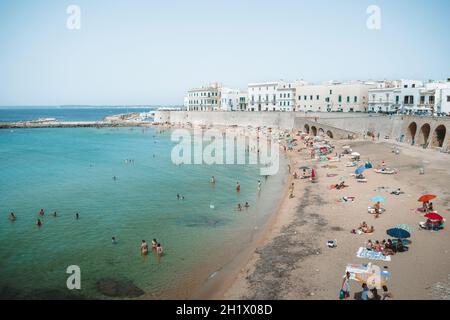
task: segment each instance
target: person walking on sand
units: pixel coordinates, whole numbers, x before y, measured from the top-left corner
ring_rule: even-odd
[[[350,282],[349,284],[350,278],[350,273],[347,271],[344,277],[342,282],[341,289],[340,298],[341,300],[346,299],[350,297]]]

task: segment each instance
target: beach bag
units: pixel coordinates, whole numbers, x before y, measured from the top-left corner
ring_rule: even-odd
[[[345,293],[343,289],[341,289],[339,293],[339,300],[343,300],[345,297]]]

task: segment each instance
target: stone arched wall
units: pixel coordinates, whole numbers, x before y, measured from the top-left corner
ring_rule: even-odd
[[[413,123],[410,123],[407,129],[405,142],[413,145],[415,144],[417,132],[417,123],[415,122],[411,122]]]
[[[420,128],[418,135],[417,144],[421,146],[425,145],[429,142],[431,131],[431,127],[429,123],[424,123]]]
[[[331,130],[328,130],[327,133],[326,133],[329,138],[333,139],[334,135],[333,137],[333,134]]]
[[[438,125],[433,131],[430,142],[431,147],[437,147],[439,148],[444,146],[444,142],[446,137],[447,131],[446,127],[443,125]]]
[[[317,132],[318,134],[317,129],[315,126],[311,126],[311,133],[313,136],[317,136]]]

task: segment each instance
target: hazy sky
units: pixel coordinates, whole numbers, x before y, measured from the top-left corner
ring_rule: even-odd
[[[214,81],[223,82],[226,86],[245,88],[248,82],[302,79],[313,82],[328,80],[403,78],[408,79],[442,79],[450,77],[449,0],[271,0],[174,1],[104,0],[0,0],[0,106],[81,104],[102,105],[135,104],[182,104],[184,95],[188,88]],[[70,30],[66,27],[67,7],[73,3],[81,8],[81,30]],[[369,30],[365,24],[369,16],[366,11],[371,4],[381,7],[381,30]]]

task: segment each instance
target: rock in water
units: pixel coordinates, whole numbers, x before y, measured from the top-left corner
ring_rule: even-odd
[[[106,296],[110,297],[127,298],[131,298],[138,297],[144,294],[145,292],[134,284],[131,280],[118,280],[109,278],[105,278],[97,281],[96,286],[99,291]]]

